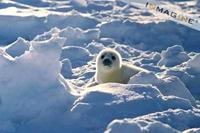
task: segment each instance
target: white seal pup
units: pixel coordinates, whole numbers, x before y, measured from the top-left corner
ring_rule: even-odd
[[[96,62],[96,70],[95,79],[97,84],[108,83],[112,82],[117,83],[127,84],[131,77],[141,71],[148,72],[148,71],[142,68],[132,65],[128,65],[128,64],[124,62],[123,64],[122,59],[122,58],[120,54],[115,50],[110,48],[105,48],[107,49],[102,50],[97,57]]]

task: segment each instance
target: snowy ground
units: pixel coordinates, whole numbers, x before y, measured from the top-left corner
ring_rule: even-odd
[[[154,16],[148,12],[128,5],[119,0],[18,0],[1,0],[0,5],[0,80],[0,133],[79,133],[128,133],[132,132],[153,133],[157,132],[170,133],[200,133],[200,111],[199,107],[200,93],[200,32],[167,20],[161,16]],[[151,72],[147,73],[140,73],[132,77],[127,85],[114,83],[100,85],[90,88],[85,87],[92,82],[95,71],[95,58],[98,52],[107,47],[114,48],[121,53],[123,60],[135,65],[145,68]],[[182,10],[195,16],[199,16],[200,6],[200,1],[172,0],[165,3]]]

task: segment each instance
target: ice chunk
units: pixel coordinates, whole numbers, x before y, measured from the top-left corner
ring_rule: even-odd
[[[182,46],[178,45],[174,45],[174,46],[167,48],[167,50],[162,51],[161,55],[161,59],[158,63],[159,66],[163,66],[172,67],[180,64],[189,60],[190,58],[184,50]]]
[[[67,58],[71,61],[72,65],[72,67],[83,66],[81,65],[87,64],[88,61],[92,59],[92,57],[90,53],[87,49],[75,46],[67,46],[63,48],[62,53],[60,59],[62,60]]]
[[[181,133],[181,132],[175,129],[170,127],[169,125],[153,120],[136,120],[134,121],[129,119],[125,119],[123,120],[115,120],[111,122],[108,126],[106,131],[103,133],[131,133],[129,132],[136,133],[162,133]]]
[[[171,109],[166,111],[154,113],[147,115],[142,116],[131,119],[114,120],[108,125],[106,133],[111,133],[114,131],[118,132],[119,131],[123,132],[124,133],[129,133],[130,131],[134,132],[135,131],[153,133],[158,132],[171,133],[180,133],[183,131],[186,133],[198,133],[199,129],[191,129],[184,131],[186,129],[191,128],[198,128],[200,125],[199,120],[200,122],[200,118],[199,111],[197,110],[184,110],[180,109],[172,110]]]
[[[20,36],[15,42],[7,46],[6,51],[8,54],[15,58],[15,57],[20,56],[26,52],[24,51],[28,51],[30,46],[30,43],[22,38]]]
[[[72,76],[72,67],[71,63],[69,59],[65,59],[62,61],[62,65],[61,74],[66,78],[68,78]]]
[[[94,40],[98,39],[99,37],[99,30],[97,29],[91,29],[84,31],[82,29],[78,28],[66,27],[68,28],[63,29],[59,34],[60,37],[65,37],[66,39],[66,45],[78,46],[82,46],[83,48],[84,44],[86,44],[92,42]]]
[[[130,79],[129,84],[150,84],[157,87],[162,93],[164,95],[168,95],[166,96],[172,95],[176,96],[190,100],[193,105],[195,105],[195,100],[193,96],[192,96],[190,92],[182,81],[177,77],[173,76],[160,78],[155,75],[152,73],[146,73],[142,72],[134,76]]]
[[[195,55],[191,60],[189,60],[187,64],[189,64],[186,66],[190,67],[191,70],[189,70],[193,72],[193,73],[197,72],[195,73],[200,73],[200,54]]]

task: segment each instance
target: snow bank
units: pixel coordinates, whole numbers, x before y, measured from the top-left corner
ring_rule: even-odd
[[[129,84],[150,84],[157,87],[162,93],[162,94],[167,96],[172,95],[187,99],[191,101],[191,103],[195,105],[195,100],[191,94],[190,92],[182,81],[177,77],[173,76],[160,78],[155,75],[152,73],[146,73],[142,72],[134,76],[130,79]]]
[[[102,84],[104,85],[99,85],[91,88],[83,93],[81,97],[77,99],[73,106],[71,110],[74,117],[76,121],[75,125],[79,125],[79,130],[83,131],[95,129],[97,130],[94,132],[101,132],[104,130],[108,123],[115,119],[118,119],[126,117],[135,117],[155,112],[160,111],[166,110],[170,108],[174,109],[178,108],[187,109],[191,109],[191,103],[186,100],[175,97],[171,97],[163,96],[157,88],[151,86],[145,85],[133,85],[111,84]]]
[[[198,128],[200,125],[199,120],[200,122],[200,118],[199,111],[197,110],[181,110],[183,109],[170,110],[172,109],[165,111],[142,116],[131,119],[115,120],[111,122],[107,128],[106,133],[113,133],[111,132],[119,133],[117,132],[129,133],[130,131],[135,132],[146,132],[150,133],[149,132],[155,133],[156,132],[160,132],[169,133],[167,132],[179,133],[185,130],[185,129],[189,129],[183,133],[187,132],[188,133],[196,130],[194,129],[190,129],[191,128]],[[197,132],[198,129],[196,129]]]
[[[25,123],[40,116],[41,117],[46,111],[45,115],[49,114],[49,116],[53,115],[55,112],[63,110],[68,107],[68,104],[75,98],[65,90],[69,87],[63,85],[59,80],[59,75],[61,67],[59,60],[64,40],[63,38],[53,38],[49,40],[42,42],[31,42],[31,49],[27,52],[18,58],[14,59],[8,56],[3,52],[1,52],[0,59],[0,96],[1,100],[0,113],[1,114],[0,119],[1,126],[0,127],[0,132],[10,132],[11,129],[15,131],[17,127],[21,126]]]

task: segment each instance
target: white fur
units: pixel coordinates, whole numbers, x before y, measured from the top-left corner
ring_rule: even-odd
[[[96,73],[95,78],[96,82],[100,84],[103,83],[115,82],[116,83],[121,83],[125,84],[128,83],[128,82],[131,77],[139,72],[143,71],[147,72],[148,71],[144,69],[136,66],[132,66],[125,63],[122,63],[122,59],[120,54],[116,51],[112,49],[108,48],[103,50],[102,50],[97,57],[96,62]],[[112,65],[110,66],[105,66],[103,63],[103,59],[105,59],[105,58],[112,60],[112,62]],[[113,55],[117,58],[114,60],[113,61],[112,59],[112,55]],[[102,55],[106,56],[102,59]]]

